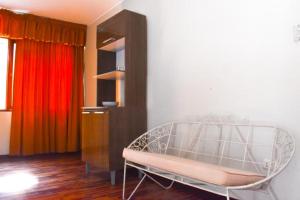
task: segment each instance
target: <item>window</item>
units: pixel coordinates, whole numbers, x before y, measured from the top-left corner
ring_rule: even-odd
[[[12,105],[12,100],[13,89],[12,91],[13,85],[13,76],[15,60],[15,55],[16,45],[14,41],[2,38],[0,38],[0,110],[7,110],[11,109]]]
[[[6,103],[7,97],[7,89],[8,65],[8,40],[6,39],[0,38],[0,110],[4,110],[7,109]]]

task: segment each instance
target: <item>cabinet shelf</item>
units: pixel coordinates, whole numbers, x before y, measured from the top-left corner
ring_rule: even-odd
[[[108,80],[120,80],[124,79],[125,75],[125,71],[122,71],[117,70],[113,71],[101,74],[95,76],[93,77],[97,79]]]
[[[100,47],[99,50],[109,51],[111,52],[115,52],[121,50],[125,48],[125,39],[124,37],[120,39],[117,39],[113,37],[112,37],[102,42],[104,46]],[[104,44],[107,43],[107,45]]]

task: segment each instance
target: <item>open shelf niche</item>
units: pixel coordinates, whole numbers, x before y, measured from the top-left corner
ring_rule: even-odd
[[[93,77],[98,79],[98,95],[97,106],[103,106],[102,101],[116,101],[119,107],[125,106],[125,74],[126,76],[125,69],[126,71],[125,64],[125,36],[118,39],[111,37],[102,42],[102,43],[106,44],[98,49],[98,66],[97,75]]]

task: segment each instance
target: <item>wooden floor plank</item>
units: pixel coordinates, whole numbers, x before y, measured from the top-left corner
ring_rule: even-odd
[[[44,155],[21,158],[0,157],[0,177],[12,173],[23,171],[30,172],[38,178],[39,182],[35,187],[18,194],[10,194],[0,193],[0,199],[3,200],[86,200],[120,200],[122,192],[122,172],[118,173],[115,187],[110,185],[109,174],[94,170],[88,175],[85,174],[85,167],[83,161],[81,163],[80,154],[76,153],[72,153],[70,154],[60,154]],[[175,184],[170,190],[164,190],[149,180],[146,180],[139,189],[133,199],[142,200],[224,200],[225,198],[199,190],[179,184]],[[136,171],[132,171],[128,173],[127,192],[127,196],[131,192],[139,180]]]

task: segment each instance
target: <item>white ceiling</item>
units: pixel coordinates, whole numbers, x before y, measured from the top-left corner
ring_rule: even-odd
[[[41,16],[53,18],[72,22],[84,24],[89,24],[93,23],[96,19],[115,6],[123,0],[0,0],[0,7],[12,10],[24,10],[29,11],[29,13]]]

